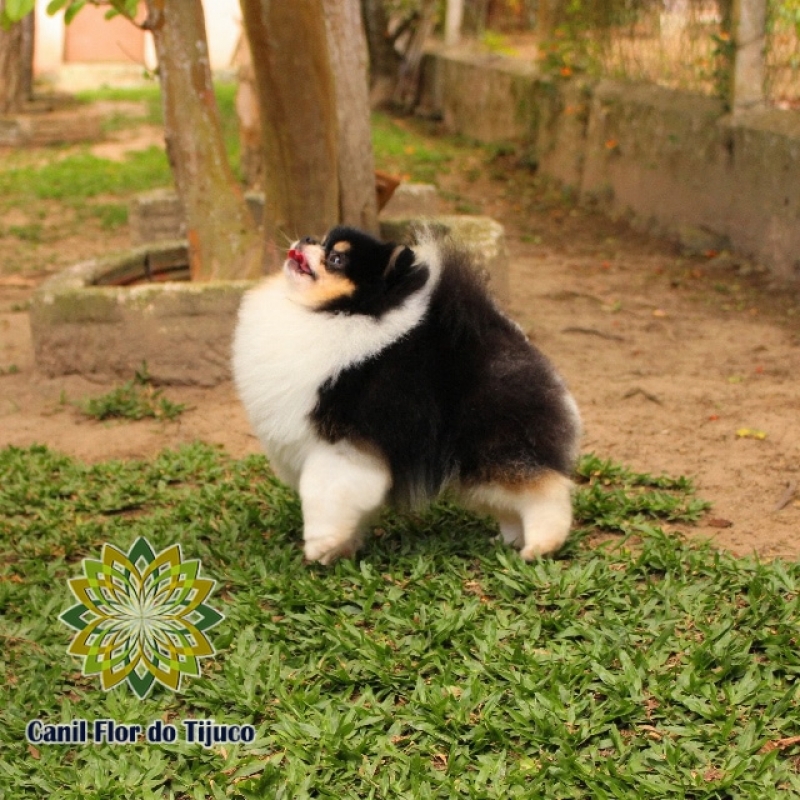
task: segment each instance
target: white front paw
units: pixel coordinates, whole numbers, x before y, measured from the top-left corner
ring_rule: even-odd
[[[304,541],[304,554],[306,559],[311,562],[315,561],[327,565],[342,557],[347,558],[353,558],[358,548],[358,542],[351,538],[343,539],[332,536],[318,538]]]

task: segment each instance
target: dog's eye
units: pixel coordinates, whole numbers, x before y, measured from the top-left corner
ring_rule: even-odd
[[[345,259],[344,255],[336,251],[332,251],[328,256],[327,260],[327,264],[330,268],[335,269],[343,269],[345,265]]]

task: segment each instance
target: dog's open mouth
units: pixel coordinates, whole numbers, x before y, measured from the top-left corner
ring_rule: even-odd
[[[288,252],[289,267],[299,274],[307,275],[312,278],[316,277],[305,256],[300,250],[292,248]]]

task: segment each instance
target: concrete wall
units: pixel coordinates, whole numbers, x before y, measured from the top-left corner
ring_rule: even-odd
[[[769,110],[727,116],[720,102],[711,97],[649,85],[606,81],[549,81],[502,58],[468,56],[439,49],[427,55],[423,103],[440,111],[449,130],[486,142],[513,142],[527,150],[542,172],[575,189],[583,200],[593,202],[612,215],[629,215],[635,223],[658,234],[671,236],[698,248],[730,247],[768,268],[779,279],[800,284],[800,112]]]

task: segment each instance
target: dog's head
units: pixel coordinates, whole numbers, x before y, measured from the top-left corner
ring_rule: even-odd
[[[426,265],[417,263],[415,253],[406,246],[382,242],[366,233],[351,227],[340,226],[331,230],[321,242],[312,237],[306,237],[294,243],[288,252],[284,268],[292,296],[299,302],[315,311],[378,316],[403,302],[405,298],[422,287],[428,279],[429,271]]]

